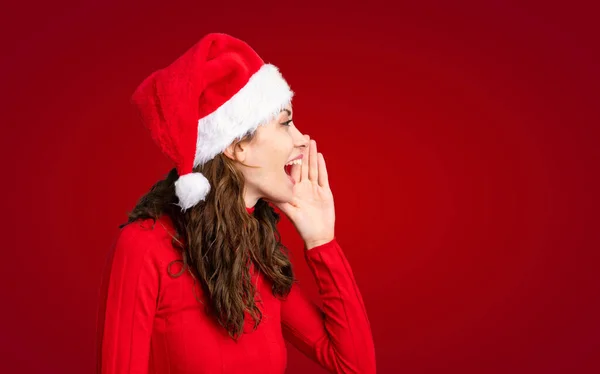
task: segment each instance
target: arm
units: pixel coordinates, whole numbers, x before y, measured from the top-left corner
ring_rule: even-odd
[[[105,284],[102,293],[98,324],[98,345],[97,372],[103,374],[148,373],[151,336],[158,295],[158,274],[155,262],[150,254],[157,243],[153,237],[141,231],[139,227],[134,224],[123,229],[116,243],[112,257],[108,264],[107,273],[104,280]]]
[[[286,339],[307,356],[332,373],[355,373],[368,374],[376,372],[375,355],[373,340],[367,313],[350,267],[336,239],[305,251],[306,261],[317,283],[321,300],[323,305],[322,309],[307,298],[295,284],[286,300],[281,305],[283,332]]]

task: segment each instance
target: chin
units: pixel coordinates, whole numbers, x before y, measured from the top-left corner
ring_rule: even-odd
[[[284,186],[276,190],[272,189],[268,191],[264,191],[263,195],[263,199],[270,202],[275,203],[283,203],[290,202],[293,197],[293,191],[292,187],[288,186]]]

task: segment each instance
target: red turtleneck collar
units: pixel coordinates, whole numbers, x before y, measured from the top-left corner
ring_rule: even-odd
[[[249,214],[253,214],[254,210],[255,210],[255,206],[251,207],[246,207],[246,209]]]

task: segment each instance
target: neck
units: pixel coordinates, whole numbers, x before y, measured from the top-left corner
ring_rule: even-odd
[[[260,198],[261,197],[251,191],[245,190],[244,193],[244,197],[245,205],[247,209],[252,208],[256,205],[257,202]]]

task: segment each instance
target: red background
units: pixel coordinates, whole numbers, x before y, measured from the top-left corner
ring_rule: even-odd
[[[4,220],[1,300],[0,367],[1,373],[92,373],[94,369],[96,311],[102,267],[120,224],[139,197],[172,166],[152,143],[128,101],[132,91],[149,73],[169,63],[209,31],[226,32],[248,41],[267,61],[278,65],[296,93],[294,105],[297,126],[316,140],[327,161],[337,209],[337,235],[357,278],[372,323],[379,373],[600,373],[600,304],[598,212],[598,66],[597,9],[573,1],[551,5],[547,1],[423,2],[417,4],[305,1],[295,5],[279,2],[258,6],[252,2],[123,2],[106,1],[17,3],[2,10],[1,98]],[[312,297],[318,294],[301,256],[301,242],[287,220],[281,225],[285,241],[292,249],[298,275]],[[288,373],[324,372],[291,346]]]

